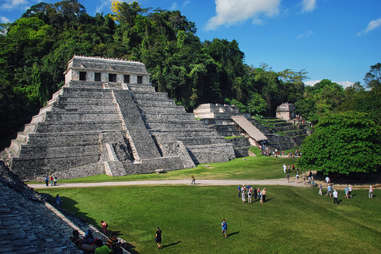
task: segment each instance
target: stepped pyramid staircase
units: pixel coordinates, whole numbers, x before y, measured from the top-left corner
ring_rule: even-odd
[[[183,107],[175,105],[173,101],[169,99],[165,93],[155,93],[153,86],[141,84],[137,85],[120,83],[110,83],[91,81],[80,81],[72,80],[64,85],[40,111],[16,138],[12,141],[11,146],[2,152],[1,156],[15,173],[25,180],[42,178],[47,174],[53,174],[59,178],[67,178],[80,177],[99,174],[120,175],[135,173],[148,173],[160,169],[169,170],[193,167],[198,163],[225,161],[234,158],[234,152],[231,144],[226,143],[216,132],[207,128],[199,121],[195,120],[193,114],[186,113]]]
[[[267,145],[272,148],[281,151],[290,149],[297,146],[300,146],[305,138],[307,137],[307,132],[305,126],[301,126],[298,128],[290,122],[276,118],[270,117],[258,119],[251,119],[251,122],[261,131],[265,134],[268,139]]]

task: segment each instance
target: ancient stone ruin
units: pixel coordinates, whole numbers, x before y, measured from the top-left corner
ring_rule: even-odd
[[[233,147],[213,130],[206,127],[204,123],[195,119],[193,114],[185,112],[184,107],[176,105],[165,93],[156,92],[150,83],[149,76],[143,63],[93,57],[75,56],[69,61],[65,75],[65,84],[40,111],[16,138],[9,147],[2,152],[2,156],[12,170],[23,179],[37,179],[51,173],[60,178],[82,177],[96,174],[121,175],[136,173],[150,173],[158,169],[167,170],[190,168],[199,163],[226,161],[235,158]]]
[[[290,103],[283,103],[277,107],[276,112],[276,118],[282,119],[283,120],[288,121],[295,118],[295,108],[294,104]]]
[[[297,126],[291,121],[287,121],[282,119],[291,119],[295,118],[294,105],[287,103],[282,104],[278,107],[277,114],[279,118],[265,117],[259,119],[252,118],[248,115],[241,114],[238,109],[231,105],[213,104],[209,103],[198,106],[194,111],[195,116],[201,119],[209,128],[214,129],[222,136],[226,137],[228,142],[232,143],[237,157],[247,156],[250,145],[259,147],[264,151],[278,151],[290,149],[300,145],[307,135],[307,132],[303,125]]]

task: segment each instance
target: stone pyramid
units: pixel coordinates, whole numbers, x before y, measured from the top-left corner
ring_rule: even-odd
[[[65,75],[65,84],[40,111],[16,138],[1,154],[12,170],[25,180],[42,178],[49,174],[53,174],[59,178],[81,177],[98,174],[119,175],[138,173],[149,173],[159,169],[170,170],[194,167],[198,163],[226,161],[235,157],[233,147],[213,130],[207,128],[202,122],[195,119],[193,114],[185,112],[183,106],[178,106],[164,93],[156,92],[150,83],[148,74],[144,64],[130,61],[93,57],[75,56],[69,61]]]

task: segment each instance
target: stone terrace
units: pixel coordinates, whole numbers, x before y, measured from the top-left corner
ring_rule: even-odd
[[[202,123],[196,120],[192,114],[186,113],[182,106],[178,106],[163,93],[157,93],[149,83],[149,76],[143,64],[119,60],[74,56],[67,67],[65,84],[40,111],[24,129],[1,155],[13,171],[24,179],[42,179],[48,174],[53,174],[59,178],[81,177],[98,174],[121,175],[136,173],[151,173],[157,169],[170,170],[194,167],[198,163],[226,161],[235,157],[232,145],[228,143],[213,130],[209,129]]]

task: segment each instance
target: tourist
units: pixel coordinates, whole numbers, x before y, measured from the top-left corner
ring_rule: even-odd
[[[238,185],[238,197],[241,198],[241,187],[242,186]]]
[[[262,206],[265,201],[266,203],[266,188],[262,188],[264,189],[262,190],[261,195],[260,203]]]
[[[325,178],[326,183],[329,184],[330,183],[330,179],[327,175]]]
[[[87,244],[94,244],[95,239],[94,238],[92,233],[90,229],[89,228],[85,234],[85,238],[84,236],[83,242]]]
[[[46,176],[45,181],[46,186],[48,187],[49,185],[49,176]]]
[[[61,199],[59,195],[60,194],[57,194],[55,200],[56,205],[59,209],[61,204]]]
[[[111,250],[108,246],[103,244],[102,240],[98,239],[95,241],[95,245],[98,247],[96,248],[94,253],[97,254],[108,254],[112,252]]]
[[[283,170],[284,174],[286,174],[287,168],[286,164],[283,164]]]
[[[304,172],[303,174],[303,180],[304,186],[306,183],[306,176]]]
[[[158,226],[157,229],[155,233],[155,241],[159,250],[160,249],[162,248],[161,242],[162,244],[162,232],[160,228]]]
[[[195,178],[192,174],[192,179],[191,184],[195,184]]]
[[[334,204],[339,204],[338,201],[338,193],[336,189],[334,189],[333,192],[333,200]]]
[[[246,195],[244,185],[241,190],[241,196],[243,204],[245,201],[246,203]]]
[[[312,175],[311,177],[311,183],[312,187],[315,187],[314,177]]]
[[[344,188],[345,198],[348,199],[349,199],[349,190],[348,185]]]
[[[54,185],[54,181],[53,176],[50,176],[50,181],[52,187]]]
[[[58,185],[57,184],[57,180],[58,180],[56,176],[53,176],[54,186]]]
[[[252,203],[252,188],[250,188],[248,192],[248,203]]]
[[[222,233],[225,239],[227,238],[227,223],[225,218],[224,218],[221,223],[221,225]]]
[[[258,196],[257,191],[257,190],[254,186],[253,191],[253,195],[254,201],[256,201]]]
[[[257,190],[258,200],[261,200],[261,191],[259,187]]]
[[[352,185],[349,185],[348,190],[348,195],[350,199],[352,196]]]
[[[327,188],[327,194],[331,199],[332,197],[332,186],[330,183]]]
[[[373,197],[373,187],[371,184],[369,187],[369,194],[368,195],[369,199],[372,199]]]
[[[287,180],[289,184],[290,177],[290,173],[288,171],[286,175],[287,179]]]
[[[321,183],[319,186],[319,189],[318,193],[321,197],[323,194],[323,187]]]
[[[108,230],[107,232],[108,224],[104,221],[102,220],[101,222],[102,232],[107,235],[107,234]]]
[[[95,249],[96,249],[96,245],[94,244],[85,243],[84,239],[81,239],[77,230],[73,230],[72,236],[70,238],[71,241],[80,249],[84,251],[84,253],[94,253]]]

